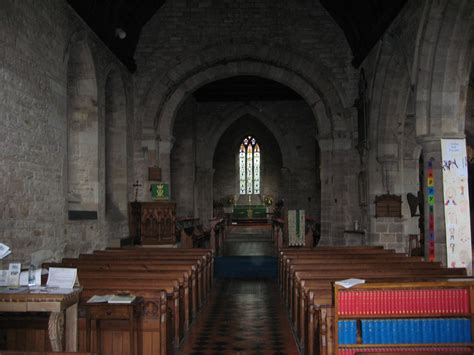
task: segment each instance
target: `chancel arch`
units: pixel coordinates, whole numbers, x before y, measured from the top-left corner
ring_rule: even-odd
[[[106,192],[105,211],[107,219],[116,220],[123,220],[127,215],[127,136],[126,131],[127,127],[126,112],[126,99],[124,87],[122,79],[118,70],[112,69],[109,73],[106,79],[105,90],[105,178]]]
[[[94,61],[85,39],[73,44],[69,54],[67,73],[67,120],[68,134],[67,157],[67,202],[69,219],[97,219],[99,202],[99,148],[97,90],[97,85]]]

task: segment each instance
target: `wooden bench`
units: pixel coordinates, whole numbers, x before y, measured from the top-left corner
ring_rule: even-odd
[[[402,278],[421,279],[465,277],[465,269],[450,270],[441,268],[439,263],[432,264],[424,263],[422,267],[419,258],[409,258],[405,256],[377,249],[357,248],[351,251],[344,250],[344,248],[330,248],[319,252],[302,248],[303,249],[282,250],[280,254],[280,285],[288,306],[290,315],[293,320],[293,325],[299,337],[300,344],[305,347],[309,354],[314,353],[314,329],[320,320],[318,329],[323,335],[327,331],[330,335],[330,326],[319,319],[321,311],[331,309],[333,295],[331,285],[336,280],[354,277],[366,279],[383,280],[391,279],[395,281]],[[394,266],[398,266],[397,270],[393,270]],[[321,343],[327,340],[322,338]]]
[[[175,262],[169,263],[165,261],[157,263],[148,263],[144,264],[140,263],[132,263],[123,260],[115,261],[94,261],[96,260],[87,261],[75,259],[69,260],[71,261],[60,263],[45,263],[43,267],[73,267],[83,271],[96,271],[94,272],[111,271],[119,272],[128,271],[132,271],[144,273],[158,273],[158,275],[173,272],[183,272],[184,278],[188,280],[187,284],[188,284],[190,296],[190,312],[189,317],[194,320],[198,309],[198,305],[201,301],[198,296],[196,269],[196,265],[188,265]]]

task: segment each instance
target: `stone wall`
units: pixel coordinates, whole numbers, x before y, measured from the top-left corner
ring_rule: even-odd
[[[106,76],[112,67],[124,78],[122,91],[128,105],[121,105],[123,123],[121,129],[131,126],[133,100],[131,83],[132,79],[126,70],[68,6],[65,1],[7,1],[1,3],[2,20],[0,24],[0,178],[0,192],[2,199],[0,210],[0,241],[12,247],[13,254],[3,262],[15,261],[28,262],[31,258],[35,262],[57,259],[104,247],[110,239],[127,235],[126,221],[122,218],[114,223],[105,220],[105,124],[104,120]],[[92,169],[96,173],[84,175],[84,179],[93,179],[82,196],[69,188],[68,169],[71,174],[72,155],[67,153],[68,129],[73,121],[68,122],[67,113],[73,106],[80,107],[83,103],[93,110],[92,123],[93,134],[88,137],[92,142],[91,164],[76,165],[77,170]],[[68,221],[69,202],[75,200],[85,204],[84,209],[96,211],[98,219],[83,221]],[[82,47],[90,57],[87,65],[81,68],[91,73],[75,87],[75,104],[70,99],[74,92],[68,92],[68,81],[80,71],[83,59],[75,48]],[[126,179],[133,166],[132,159],[128,159],[125,175],[121,177],[121,184],[127,186]],[[68,66],[78,62],[77,73],[68,71]],[[81,174],[77,174],[77,183],[85,183]],[[130,157],[132,149],[126,145],[126,154]],[[88,96],[80,98],[85,91]]]

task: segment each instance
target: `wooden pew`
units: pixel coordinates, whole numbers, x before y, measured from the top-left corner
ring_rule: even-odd
[[[295,309],[293,310],[297,315],[294,320],[295,330],[297,329],[301,344],[305,344],[309,354],[313,354],[315,350],[311,350],[315,340],[315,335],[319,337],[325,336],[321,334],[314,334],[318,320],[321,328],[330,334],[331,324],[327,318],[332,316],[333,299],[332,284],[337,280],[349,278],[353,276],[343,277],[329,275],[326,279],[322,278],[315,280],[302,280],[298,292]],[[393,273],[389,275],[378,274],[372,275],[367,271],[362,278],[371,282],[381,282],[424,281],[454,279],[454,275],[446,275],[440,270],[439,274],[426,275],[421,272],[405,273],[404,275]],[[321,321],[321,317],[326,319],[326,321]],[[320,311],[324,311],[323,315],[319,314]],[[457,278],[464,278],[460,274]],[[324,340],[319,343],[328,343]]]
[[[86,290],[105,288],[109,291],[114,290],[133,289],[137,286],[150,291],[156,291],[157,288],[165,291],[168,299],[168,305],[172,316],[168,324],[172,324],[172,330],[168,332],[173,334],[173,342],[176,348],[189,327],[190,315],[196,316],[198,306],[207,295],[212,285],[213,251],[205,250],[146,248],[124,248],[98,251],[93,254],[81,255],[79,259],[65,259],[59,264],[50,263],[44,266],[72,266],[78,268],[79,280]]]
[[[171,289],[165,290],[158,290],[152,285],[139,285],[136,283],[125,285],[121,282],[102,282],[100,286],[96,288],[92,286],[85,288],[81,294],[80,313],[82,316],[80,319],[79,329],[80,349],[85,349],[88,342],[86,338],[86,330],[87,328],[85,316],[86,313],[85,304],[89,298],[95,295],[104,295],[114,293],[127,293],[142,297],[143,301],[142,308],[138,317],[138,326],[136,331],[137,339],[137,350],[144,355],[152,355],[156,354],[165,355],[174,353],[177,345],[173,343],[173,330],[172,317],[168,310],[167,292],[173,291]],[[129,329],[122,329],[118,326],[112,327],[108,323],[108,327],[113,329],[114,332],[124,332]],[[111,305],[104,304],[104,309]]]
[[[430,319],[430,322],[423,322],[423,333],[426,331],[432,335],[438,331],[445,333],[448,337],[442,343],[438,341],[436,347],[430,351],[430,344],[413,344],[409,346],[401,343],[409,331],[411,335],[415,329],[409,329],[410,323],[403,322],[397,325],[396,329],[389,328],[403,338],[389,340],[393,343],[389,347],[392,353],[406,354],[408,349],[415,353],[448,354],[473,353],[474,345],[472,341],[474,333],[474,279],[470,278],[463,281],[412,282],[380,283],[371,282],[361,285],[357,285],[349,289],[334,284],[334,327],[333,348],[335,353],[344,354],[358,352],[366,354],[368,348],[377,346],[377,344],[363,345],[368,343],[370,337],[373,342],[379,337],[371,337],[369,333],[365,333],[360,322],[363,319],[376,319],[388,322],[392,319]],[[346,320],[350,319],[357,322],[356,328],[357,338],[349,342],[353,345],[339,344],[338,339],[338,320]],[[431,321],[454,318],[467,321],[465,329],[460,328],[444,329],[432,326]],[[381,326],[377,331],[387,333],[387,328]],[[420,340],[427,339],[420,333],[416,334]],[[469,334],[462,332],[467,330]],[[366,302],[371,299],[371,303]],[[385,307],[380,307],[383,303]],[[465,340],[470,337],[470,341]]]
[[[212,286],[212,276],[213,268],[212,263],[208,262],[203,255],[191,255],[172,254],[168,253],[166,254],[133,252],[128,253],[124,252],[123,253],[113,252],[115,253],[91,254],[81,254],[78,259],[82,260],[91,261],[107,261],[109,262],[119,260],[125,261],[129,263],[140,263],[145,264],[162,263],[166,259],[165,263],[169,263],[173,260],[178,264],[197,265],[197,268],[201,271],[198,274],[198,284],[199,306],[201,306],[204,299],[206,299]],[[66,261],[70,261],[68,258]]]
[[[108,261],[87,261],[76,259],[71,259],[67,262],[57,263],[46,263],[42,266],[46,268],[53,267],[73,267],[83,271],[93,271],[97,272],[108,271],[114,271],[118,272],[129,271],[134,271],[144,273],[157,273],[160,275],[165,272],[181,272],[185,273],[185,279],[187,276],[190,296],[190,308],[189,319],[195,319],[199,302],[198,297],[197,286],[196,265],[191,265],[179,264],[174,261],[171,263],[166,263],[152,264],[148,263],[144,264],[140,263],[132,263],[122,260],[110,262]]]
[[[182,306],[182,302],[180,302],[180,293],[178,281],[169,280],[171,281],[156,279],[138,279],[140,278],[128,279],[121,278],[119,279],[109,279],[98,276],[89,278],[83,277],[80,281],[82,287],[84,287],[84,295],[88,295],[88,290],[93,289],[106,289],[110,291],[134,294],[135,289],[141,291],[149,289],[153,291],[162,290],[166,292],[167,307],[171,312],[171,321],[173,345],[176,349],[178,347],[182,338],[182,333],[180,325],[180,307]]]
[[[101,251],[97,251],[92,255],[99,255],[104,256],[117,253],[121,256],[128,255],[138,256],[141,257],[154,255],[154,256],[166,258],[167,260],[174,259],[179,259],[183,257],[189,258],[194,257],[198,259],[203,268],[207,287],[208,291],[212,286],[214,270],[214,254],[213,250],[207,249],[182,249],[164,248],[142,247],[137,247],[133,248],[110,248]],[[89,254],[82,254],[84,257],[89,258]]]
[[[288,292],[285,296],[296,331],[299,335],[299,339],[302,345],[306,342],[305,333],[309,333],[306,348],[309,353],[313,353],[313,344],[314,333],[306,329],[314,329],[315,319],[323,310],[332,308],[332,296],[331,283],[336,280],[352,277],[380,279],[391,279],[396,280],[402,277],[409,277],[422,279],[431,278],[443,278],[462,277],[466,274],[464,269],[447,271],[440,268],[440,264],[431,264],[427,263],[420,265],[419,259],[408,258],[405,256],[362,247],[349,251],[343,250],[346,248],[329,248],[324,251],[317,251],[305,249],[282,250],[280,254],[280,280],[282,292]],[[328,325],[320,323],[321,333],[328,332]],[[296,280],[295,285],[289,286],[290,281],[286,280],[292,275]],[[398,265],[398,271],[392,271],[392,265]],[[349,266],[344,271],[344,265],[349,259]],[[364,270],[364,261],[366,261],[367,270]],[[315,313],[315,307],[321,312]],[[372,270],[375,266],[379,272]],[[297,260],[294,265],[290,263]]]

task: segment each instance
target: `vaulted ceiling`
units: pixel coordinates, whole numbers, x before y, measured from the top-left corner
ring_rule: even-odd
[[[106,44],[132,72],[137,68],[133,58],[141,30],[146,23],[160,8],[166,0],[66,0]],[[322,4],[343,30],[353,53],[353,66],[358,67],[371,49],[380,38],[389,25],[401,10],[407,0],[320,0]],[[126,37],[121,40],[116,33],[116,29],[121,29],[126,33]]]

